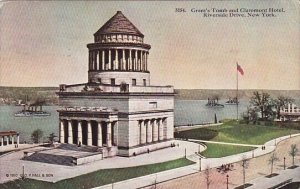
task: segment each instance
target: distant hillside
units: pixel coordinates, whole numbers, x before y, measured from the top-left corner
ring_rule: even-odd
[[[175,97],[176,99],[197,100],[204,100],[208,98],[213,98],[214,96],[218,96],[220,100],[221,99],[227,99],[230,97],[235,97],[236,95],[236,90],[223,89],[225,90],[220,89],[214,90],[216,89],[175,89],[175,93],[176,93]],[[281,95],[286,96],[288,96],[294,98],[300,98],[300,90],[256,90],[253,89],[249,90],[239,90],[239,98],[244,99],[248,99],[252,96],[254,91],[257,91],[269,93],[272,97],[276,97]]]
[[[0,85],[0,98],[7,99],[9,103],[12,103],[12,101],[16,101],[20,100],[25,101],[26,95],[28,96],[28,100],[33,101],[37,100],[38,99],[45,100],[47,104],[57,104],[58,102],[58,98],[55,92],[58,91],[58,87],[1,87]]]
[[[0,98],[9,99],[9,101],[25,100],[26,95],[28,95],[29,100],[35,100],[40,99],[44,100],[49,104],[58,104],[58,96],[54,93],[59,90],[58,87],[0,87]],[[230,97],[236,97],[236,90],[230,90],[226,89],[222,90],[210,89],[175,89],[175,99],[198,100],[205,100],[208,98],[212,98],[217,96],[221,99],[227,99]],[[300,90],[257,90],[269,93],[271,96],[276,97],[282,95],[291,97],[296,99],[300,99]],[[254,90],[239,90],[239,98],[245,99],[249,99],[253,94]]]

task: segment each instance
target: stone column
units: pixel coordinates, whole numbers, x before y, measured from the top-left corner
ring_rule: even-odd
[[[139,71],[143,70],[141,69],[142,67],[142,51],[139,51],[140,56],[139,61]]]
[[[169,130],[167,123],[167,118],[165,118],[162,120],[163,134],[163,139],[171,138],[168,136],[170,132],[170,128]],[[173,132],[172,130],[171,132]]]
[[[159,122],[159,127],[158,125],[159,129],[158,127],[159,131],[158,133],[159,135],[159,141],[163,140],[164,133],[163,132],[163,128],[162,119],[160,119]]]
[[[6,136],[7,145],[9,145],[9,137],[11,136]]]
[[[14,145],[14,135],[11,136],[12,145]]]
[[[105,50],[102,50],[102,70],[106,70],[105,65]]]
[[[129,65],[129,69],[127,70],[132,70],[132,51],[133,50],[129,49],[129,63],[128,61]]]
[[[72,128],[72,124],[71,120],[68,120],[68,144],[73,144],[73,135]]]
[[[19,137],[20,137],[18,133],[17,135],[17,148],[19,145],[19,140],[20,142]]]
[[[152,141],[152,129],[151,125],[150,120],[147,121],[146,134],[147,132],[146,137],[146,141],[147,143],[151,143]]]
[[[98,122],[98,138],[97,145],[100,147],[102,147],[102,127],[101,122]]]
[[[98,57],[97,59],[98,51],[94,51],[94,70],[97,70],[97,67],[98,63],[97,61]]]
[[[148,121],[145,120],[143,121],[141,127],[142,125],[142,144],[145,144],[147,140],[147,127]]]
[[[112,139],[111,134],[111,122],[107,122],[107,147],[111,147],[112,145],[112,144],[111,137]]]
[[[153,140],[154,142],[158,141],[158,127],[159,121],[158,120],[154,120],[153,125]]]
[[[89,66],[89,70],[92,70],[92,57],[91,59],[92,55],[91,51],[89,51],[89,60],[88,58]]]
[[[114,69],[117,70],[119,69],[119,60],[118,53],[118,49],[116,49],[115,52],[116,53],[115,56],[115,65]]]
[[[59,135],[60,139],[60,143],[64,143],[65,139],[64,141],[64,124],[63,120],[60,120],[60,134]]]
[[[145,59],[145,71],[148,71],[148,60],[147,62],[148,56],[148,52],[146,52],[145,56],[146,54]]]
[[[78,131],[77,136],[77,140],[78,144],[81,143],[82,145],[82,134],[83,136],[82,129],[82,122],[80,119],[78,122],[78,126],[77,133]]]
[[[98,54],[99,63],[98,68],[100,70],[102,70],[102,62],[101,64],[102,58],[102,53],[100,49],[98,52],[99,56]]]
[[[91,121],[88,121],[87,124],[87,136],[88,134],[87,139],[87,144],[88,146],[92,146],[92,128]]]
[[[135,52],[135,59],[134,64],[135,62],[134,67],[135,72],[137,70],[138,58],[138,54],[136,49]]]
[[[118,141],[119,137],[118,136],[119,131],[118,127],[119,129],[118,125],[118,121],[114,122],[114,124],[112,130],[113,128],[113,142],[112,140],[113,144],[114,145],[118,146]]]
[[[122,70],[126,70],[126,60],[125,55],[126,57],[125,50],[124,48],[122,51]]]
[[[112,66],[111,57],[111,50],[109,48],[109,58],[108,63],[109,67],[108,65],[108,70],[111,70]]]
[[[141,144],[142,142],[142,136],[141,138],[142,134],[142,121],[139,120],[138,123],[138,130],[139,128],[138,132],[138,136],[139,136],[138,140],[138,144]]]
[[[4,145],[3,142],[4,144],[4,139],[5,138],[1,137],[1,146],[5,146]]]
[[[141,67],[141,71],[144,71],[144,60],[145,56],[144,55],[144,51],[141,51],[141,60],[142,58]]]

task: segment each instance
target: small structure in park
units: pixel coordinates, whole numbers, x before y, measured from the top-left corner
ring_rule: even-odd
[[[300,121],[300,109],[297,105],[290,103],[280,109],[280,121]]]
[[[4,146],[15,145],[16,145],[17,148],[19,144],[19,133],[15,131],[2,131],[4,132],[0,132],[0,147]],[[15,138],[16,136],[16,140]]]

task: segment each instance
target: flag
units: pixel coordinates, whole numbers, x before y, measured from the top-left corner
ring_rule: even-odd
[[[244,72],[240,65],[237,63],[237,71],[239,71],[241,75],[244,75]]]

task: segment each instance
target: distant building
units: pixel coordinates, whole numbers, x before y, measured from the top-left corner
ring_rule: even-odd
[[[60,130],[59,135],[61,143],[77,144],[81,144],[89,146],[96,146],[102,149],[105,156],[112,156],[116,155],[125,156],[132,156],[171,146],[173,137],[174,121],[174,88],[171,86],[150,86],[150,73],[148,69],[148,56],[151,45],[144,43],[144,36],[119,10],[115,15],[102,26],[94,35],[94,43],[88,44],[89,53],[88,70],[88,83],[69,85],[62,84],[58,93],[59,101],[62,108],[58,110],[60,122]]]
[[[0,147],[5,146],[13,145],[17,145],[18,148],[19,142],[19,133],[18,133],[15,131],[3,131],[1,132],[0,133]],[[16,137],[16,141],[15,139]]]
[[[294,104],[289,103],[287,106],[281,108],[280,113],[280,120],[283,121],[300,121],[300,108],[298,107]]]

